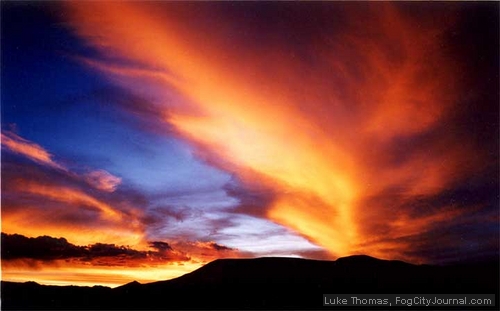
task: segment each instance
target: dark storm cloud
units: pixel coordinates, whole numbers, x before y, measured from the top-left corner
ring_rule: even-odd
[[[95,243],[87,247],[89,253],[88,258],[99,257],[108,257],[123,256],[131,258],[144,258],[146,255],[146,253],[132,249],[128,247],[122,246],[118,246],[114,244],[99,243]]]
[[[214,242],[209,243],[209,245],[214,249],[218,251],[233,251],[236,249],[231,248],[226,246],[220,245]]]
[[[47,236],[42,236],[35,238],[30,238],[17,234],[8,235],[2,232],[1,235],[1,241],[2,259],[5,260],[23,258],[47,260],[82,257],[88,254],[88,250],[84,247],[73,245],[63,238],[55,238]]]
[[[168,243],[159,241],[153,241],[148,243],[150,247],[155,249],[160,252],[171,250],[172,250],[172,248]]]
[[[169,244],[161,241],[150,242],[150,246],[155,251],[141,251],[125,246],[103,243],[96,243],[85,246],[78,246],[68,242],[65,238],[56,238],[48,236],[41,236],[34,238],[30,238],[17,234],[7,234],[2,232],[1,236],[2,260],[27,259],[42,260],[47,261],[61,259],[78,259],[82,261],[95,262],[97,259],[97,264],[103,265],[121,265],[147,259],[150,261],[183,261],[191,259],[186,254],[172,249]]]

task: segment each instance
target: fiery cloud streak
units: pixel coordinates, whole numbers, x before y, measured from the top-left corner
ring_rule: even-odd
[[[29,141],[21,137],[14,133],[7,131],[2,131],[1,136],[1,141],[2,147],[12,152],[26,157],[38,163],[50,166],[57,169],[66,170],[63,166],[55,162],[52,158],[52,156],[49,152],[39,145]]]
[[[410,13],[392,4],[350,6],[340,5],[337,13],[326,6],[326,13],[317,17],[322,23],[315,24],[299,18],[292,23],[284,17],[282,21],[289,28],[284,33],[271,27],[264,32],[255,31],[250,20],[237,21],[237,16],[224,21],[220,7],[205,5],[198,11],[188,5],[168,4],[159,10],[149,3],[86,3],[72,2],[67,4],[70,21],[76,33],[108,57],[120,59],[131,64],[108,65],[98,61],[86,61],[104,72],[119,85],[137,91],[154,84],[179,94],[180,102],[157,101],[158,114],[177,131],[178,135],[198,147],[200,157],[224,169],[235,173],[248,185],[257,184],[271,190],[274,197],[267,209],[266,217],[296,231],[338,256],[363,253],[384,258],[419,259],[406,254],[410,246],[398,240],[430,230],[438,222],[443,223],[467,212],[457,212],[453,206],[432,206],[432,213],[440,213],[439,217],[412,212],[408,208],[414,200],[438,194],[482,167],[481,154],[472,154],[471,147],[445,126],[457,121],[451,117],[459,99],[460,82],[452,55],[444,46],[446,33],[453,24],[452,14],[440,11],[417,18]],[[389,191],[405,199],[389,208],[371,200]],[[301,35],[296,25],[305,22],[313,36]],[[292,18],[300,8],[286,6],[281,13]],[[246,37],[236,30],[246,26],[251,34]],[[291,35],[295,43],[289,43],[283,33]],[[335,23],[329,14],[335,14],[341,22]],[[400,144],[409,147],[401,151]]]

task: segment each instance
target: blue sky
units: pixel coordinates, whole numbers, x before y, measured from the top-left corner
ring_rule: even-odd
[[[180,209],[200,211],[212,217],[204,218],[196,215],[179,225],[194,240],[212,240],[209,234],[212,218],[227,218],[227,212],[239,204],[239,200],[227,194],[223,187],[232,181],[231,173],[223,171],[205,163],[194,156],[192,146],[168,133],[168,127],[148,131],[148,123],[135,114],[119,111],[114,101],[133,101],[129,91],[116,86],[100,73],[85,66],[79,58],[92,57],[96,52],[74,35],[58,17],[59,7],[37,3],[9,3],[4,8],[2,42],[2,130],[13,132],[51,153],[53,159],[75,173],[84,174],[97,169],[105,171],[121,179],[119,189],[130,190],[143,196],[147,206],[139,207],[144,210],[159,208],[176,210]],[[272,227],[282,239],[291,239],[295,243],[288,254],[305,249],[317,249],[314,245],[275,224],[263,219],[247,217],[235,222],[235,226],[244,226],[245,222],[252,222],[252,230],[246,229],[243,235],[251,233],[259,235],[263,229],[267,235]],[[176,230],[169,227],[157,230],[149,239],[175,239]],[[227,239],[231,247],[239,248],[238,239]],[[242,251],[253,251],[253,244],[244,243]],[[261,248],[264,254],[272,253],[275,246]],[[49,234],[40,230],[40,235]]]

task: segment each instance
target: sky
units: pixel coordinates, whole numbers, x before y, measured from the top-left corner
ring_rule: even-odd
[[[165,2],[103,2],[97,1],[35,2],[1,1],[1,181],[2,281],[34,281],[44,284],[118,286],[132,281],[149,282],[180,276],[218,258],[249,258],[267,256],[288,256],[325,260],[357,254],[421,264],[445,264],[499,259],[499,3],[495,2]]]

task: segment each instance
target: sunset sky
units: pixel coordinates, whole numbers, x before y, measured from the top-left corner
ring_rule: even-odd
[[[499,2],[392,3],[376,2],[101,2],[97,1],[35,2],[1,1],[1,182],[2,280],[63,284],[116,286],[135,280],[142,282],[169,279],[191,271],[214,259],[271,256],[291,256],[315,259],[331,259],[356,254],[421,263],[442,264],[499,258]]]

